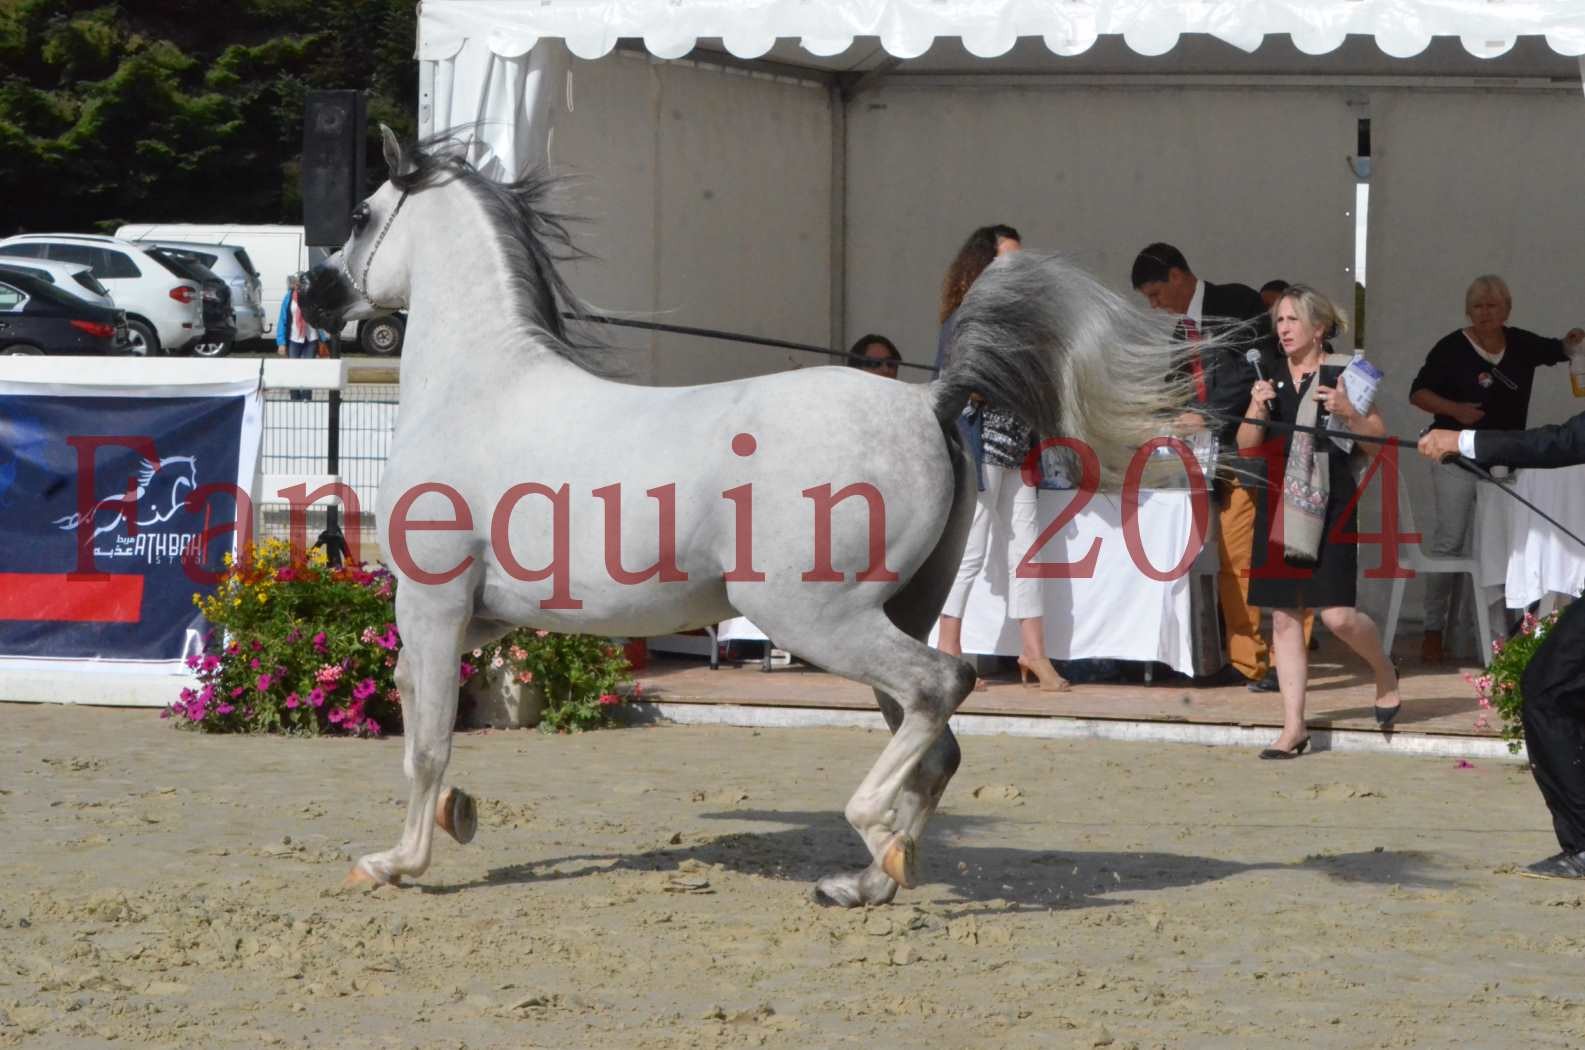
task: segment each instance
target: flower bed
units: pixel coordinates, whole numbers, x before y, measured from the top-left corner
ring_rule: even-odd
[[[394,623],[394,581],[387,571],[356,566],[328,567],[322,550],[311,551],[306,559],[294,560],[285,541],[271,540],[230,561],[213,596],[194,599],[212,626],[203,653],[187,659],[198,678],[198,686],[183,689],[180,700],[166,711],[181,724],[210,731],[253,731],[374,736],[401,730],[401,708],[393,676],[400,642]]]
[[[270,540],[231,559],[213,596],[193,598],[212,626],[202,652],[187,659],[197,678],[163,714],[186,727],[217,732],[275,732],[377,736],[402,729],[400,697],[395,685],[395,668],[401,643],[394,621],[395,580],[385,569],[357,566],[330,567],[319,549],[295,560],[286,541]],[[522,628],[460,661],[459,685],[485,666],[518,682],[539,685],[547,700],[541,727],[549,731],[574,731],[610,724],[623,701],[629,668],[619,646],[607,639]]]

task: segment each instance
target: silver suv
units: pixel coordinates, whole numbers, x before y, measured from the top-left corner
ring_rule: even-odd
[[[243,342],[261,338],[265,330],[262,306],[262,287],[260,277],[245,248],[239,245],[223,245],[151,238],[136,240],[132,243],[153,245],[170,249],[182,257],[191,259],[210,269],[230,287],[231,305],[236,317],[236,341]]]

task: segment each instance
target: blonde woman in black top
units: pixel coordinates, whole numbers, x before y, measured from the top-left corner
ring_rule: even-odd
[[[1410,404],[1433,415],[1436,429],[1523,430],[1527,428],[1527,413],[1535,372],[1539,367],[1564,363],[1585,339],[1585,331],[1576,327],[1559,340],[1507,325],[1514,304],[1507,283],[1497,275],[1484,275],[1471,282],[1464,299],[1469,324],[1448,334],[1435,344],[1411,386]],[[1435,511],[1427,525],[1424,549],[1434,557],[1462,557],[1469,539],[1475,499],[1475,477],[1453,464],[1436,464],[1431,468]],[[1431,573],[1426,577],[1422,658],[1425,663],[1441,663],[1446,616],[1455,576]]]

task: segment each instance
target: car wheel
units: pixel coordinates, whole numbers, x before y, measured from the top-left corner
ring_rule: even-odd
[[[37,356],[43,354],[43,349],[30,344],[16,343],[0,348],[0,355],[13,356]]]
[[[192,352],[195,356],[206,358],[217,358],[226,356],[231,353],[233,346],[231,340],[209,341],[201,340],[193,345]]]
[[[394,356],[400,354],[405,334],[405,323],[396,317],[386,317],[367,322],[362,325],[359,332],[360,344],[366,353],[381,356]]]
[[[160,346],[158,338],[152,328],[143,321],[129,319],[127,323],[129,339],[126,352],[135,356],[153,356],[159,354]]]

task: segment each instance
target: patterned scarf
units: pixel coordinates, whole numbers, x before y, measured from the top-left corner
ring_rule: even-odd
[[[1299,565],[1316,565],[1324,528],[1325,512],[1329,497],[1329,466],[1330,452],[1317,446],[1316,435],[1306,431],[1295,431],[1290,446],[1282,487],[1282,531],[1285,561]],[[1319,404],[1313,396],[1301,397],[1296,424],[1305,427],[1316,427]],[[1318,370],[1313,381],[1320,383]]]

